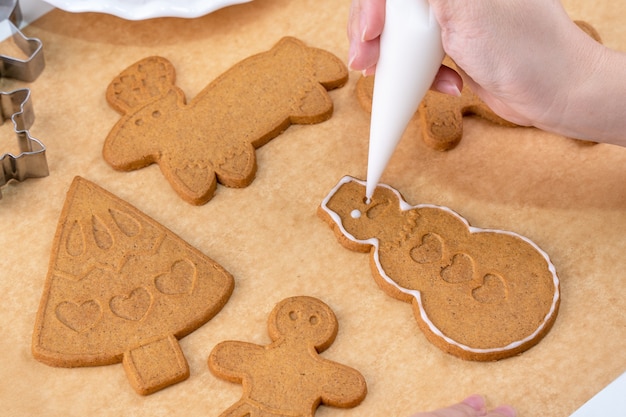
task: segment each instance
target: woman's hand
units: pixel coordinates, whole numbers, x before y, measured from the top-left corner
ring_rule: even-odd
[[[626,87],[626,55],[604,47],[578,28],[565,11],[559,0],[511,0],[504,2],[497,0],[428,0],[441,27],[444,50],[457,64],[461,77],[449,68],[442,67],[431,88],[450,94],[458,95],[464,81],[498,115],[516,124],[536,127],[576,138],[626,144],[624,115]],[[352,0],[348,25],[350,67],[367,75],[374,74],[379,54],[379,38],[385,22],[385,0]]]

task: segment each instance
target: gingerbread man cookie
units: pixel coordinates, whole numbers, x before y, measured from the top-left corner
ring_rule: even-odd
[[[464,84],[460,98],[434,91],[428,91],[423,99],[413,120],[419,118],[423,140],[430,148],[441,151],[446,151],[454,148],[460,141],[463,135],[463,117],[475,115],[496,124],[512,127],[518,126],[496,115],[478,96],[474,94],[468,85]],[[357,82],[356,93],[361,106],[370,113],[375,77],[361,77]],[[457,68],[454,63],[447,55],[442,63],[452,68]]]
[[[106,93],[107,102],[123,116],[107,136],[103,150],[104,159],[115,169],[126,171],[139,169],[154,163],[158,164],[163,174],[180,197],[192,204],[202,205],[212,198],[218,182],[228,187],[245,187],[253,181],[257,169],[255,150],[283,132],[292,124],[313,124],[329,119],[333,111],[333,103],[327,91],[342,86],[348,79],[347,67],[337,57],[327,51],[307,46],[296,38],[285,37],[270,50],[250,57],[238,63],[213,81],[187,104],[183,91],[175,85],[175,71],[171,63],[164,58],[156,56],[145,58],[126,69],[110,83]]]
[[[333,343],[338,330],[337,320],[332,310],[324,303],[316,298],[301,296],[284,299],[274,307],[268,321],[269,334],[273,342],[265,346],[236,341],[222,342],[213,349],[208,360],[209,369],[217,376],[243,385],[243,396],[238,402],[222,413],[221,417],[313,416],[319,404],[344,408],[354,407],[363,400],[367,392],[365,380],[359,372],[349,367],[323,358],[319,355]]]
[[[33,356],[38,360],[51,366],[70,367],[97,366],[122,362],[132,387],[145,396],[189,377],[188,365],[178,341],[211,319],[228,301],[234,286],[233,277],[218,264],[139,210],[91,182],[76,176],[69,190],[54,239],[48,273],[36,320],[32,343]]]
[[[472,227],[458,214],[445,207],[430,205],[411,206],[391,187],[380,185],[376,190],[369,205],[365,200],[365,183],[350,177],[344,177],[322,202],[318,214],[333,227],[338,240],[346,247],[354,251],[370,252],[373,275],[379,286],[389,295],[411,304],[419,327],[430,341],[444,351],[465,359],[481,361],[496,360],[519,354],[538,343],[549,331],[556,318],[560,300],[559,281],[554,266],[545,252],[528,239],[513,232]]]
[[[495,124],[511,127],[519,126],[500,117],[472,91],[466,82],[462,89],[460,98],[434,91],[428,91],[419,106],[415,119],[419,117],[423,141],[434,150],[445,151],[455,148],[463,137],[463,118],[468,116],[475,115]],[[360,104],[366,111],[371,112],[373,89],[375,77],[362,77],[357,81],[356,94]],[[597,42],[602,42],[598,33],[590,24],[583,21],[574,21],[577,25]],[[458,68],[450,57],[446,56],[442,64],[454,69]],[[591,141],[576,140],[578,144],[588,145],[596,143]]]
[[[513,127],[518,126],[500,117],[472,91],[468,84],[464,83],[460,98],[431,90],[427,92],[418,109],[421,125],[422,137],[425,143],[434,150],[444,151],[452,149],[461,141],[463,134],[463,117],[474,115],[498,125]],[[457,69],[456,65],[447,55],[442,63],[453,69]]]

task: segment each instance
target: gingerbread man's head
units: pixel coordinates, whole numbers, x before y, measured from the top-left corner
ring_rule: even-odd
[[[275,306],[268,321],[268,330],[273,341],[282,338],[299,343],[310,345],[320,352],[329,347],[334,341],[338,330],[337,319],[333,312],[326,304],[312,297],[301,296],[286,299]]]

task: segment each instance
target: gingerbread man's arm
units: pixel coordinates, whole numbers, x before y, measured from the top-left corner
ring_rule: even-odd
[[[347,408],[353,407],[361,403],[367,394],[367,387],[365,379],[360,372],[350,367],[332,361],[324,360],[324,367],[328,368],[328,377],[320,384],[322,392],[322,403],[328,405],[336,407]]]
[[[248,370],[261,358],[265,349],[261,346],[244,342],[234,341],[222,342],[215,346],[208,359],[208,366],[213,373],[231,382],[241,383],[249,374]]]

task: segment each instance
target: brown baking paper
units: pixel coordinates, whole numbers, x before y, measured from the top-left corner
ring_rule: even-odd
[[[408,129],[382,180],[402,192],[409,204],[433,203],[452,207],[477,227],[511,230],[530,238],[550,255],[561,280],[562,302],[553,330],[536,346],[519,356],[491,363],[467,362],[447,354],[430,344],[419,330],[409,306],[386,295],[374,284],[367,255],[345,250],[315,211],[323,198],[343,175],[365,178],[369,116],[359,105],[354,90],[359,73],[352,73],[346,86],[330,93],[335,105],[333,118],[320,124],[293,126],[257,151],[258,170],[253,184],[240,190],[219,186],[211,202],[195,207],[178,198],[155,165],[128,173],[115,171],[101,158],[104,138],[120,116],[105,103],[105,90],[110,81],[128,65],[152,54],[170,59],[177,71],[177,84],[190,99],[216,77],[243,58],[267,50],[285,35],[293,36],[347,60],[346,22],[350,0],[255,0],[191,20],[168,18],[134,22],[96,13],[74,14],[54,10],[23,30],[29,36],[39,37],[45,45],[46,69],[33,84],[1,79],[2,90],[31,87],[36,118],[30,133],[48,146],[49,177],[5,185],[0,203],[0,294],[0,381],[0,401],[4,415],[87,416],[217,416],[241,397],[241,386],[215,378],[208,370],[207,357],[215,345],[224,340],[240,340],[262,345],[269,343],[265,320],[275,304],[288,296],[305,295],[319,298],[332,308],[340,322],[336,341],[322,356],[359,370],[368,382],[368,397],[355,409],[319,408],[315,416],[405,416],[454,403],[473,393],[484,393],[490,406],[506,402],[518,408],[520,416],[566,417],[626,369],[626,301],[623,294],[626,289],[626,149],[608,145],[583,146],[569,139],[530,128],[504,128],[474,117],[465,120],[463,141],[453,150],[442,154],[423,144],[417,124]],[[236,278],[234,294],[219,315],[179,342],[190,366],[190,379],[143,398],[128,385],[121,364],[86,368],[54,368],[36,361],[31,354],[31,336],[46,274],[54,232],[68,187],[76,174],[85,177],[136,206],[228,270]],[[597,28],[606,46],[626,51],[626,2],[568,0],[563,3],[573,19],[585,20]],[[15,140],[9,123],[4,123],[0,153]]]

